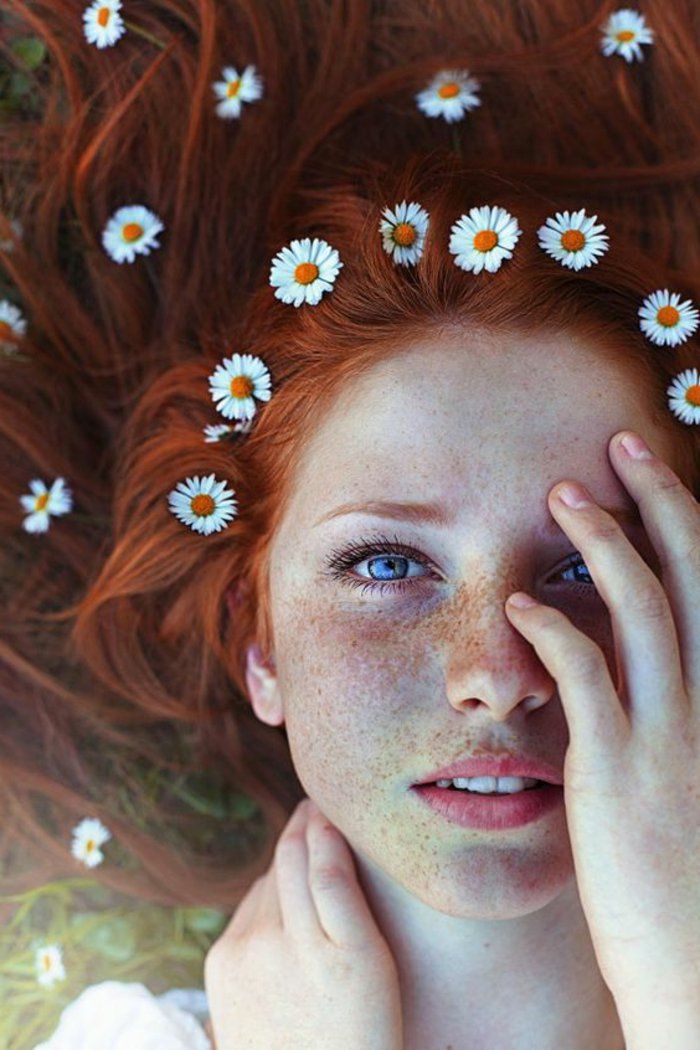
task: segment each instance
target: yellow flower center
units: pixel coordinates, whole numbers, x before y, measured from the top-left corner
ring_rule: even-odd
[[[318,267],[314,264],[310,262],[305,262],[298,265],[295,270],[295,279],[299,284],[306,285],[312,283],[317,277],[319,273]]]
[[[42,962],[41,964],[44,970],[47,971],[51,968],[51,956],[47,953],[42,956]]]
[[[7,322],[0,320],[0,341],[6,340],[15,341],[16,339],[16,335],[11,327]]]
[[[107,7],[103,7],[99,9],[97,16],[97,20],[101,27],[106,27],[109,21],[111,13],[110,9]]]
[[[35,505],[35,510],[38,511],[45,509],[48,502],[49,496],[48,492],[40,495],[36,498]]]
[[[438,95],[443,98],[451,98],[455,96],[459,93],[460,89],[459,85],[454,82],[449,82],[442,85],[438,90]]]
[[[201,516],[206,516],[212,514],[215,508],[215,503],[213,498],[208,494],[200,493],[191,500],[191,509],[194,514]]]
[[[395,242],[401,246],[407,246],[413,243],[416,237],[416,232],[414,228],[411,224],[404,222],[395,226],[393,234]]]
[[[240,375],[232,378],[230,385],[230,391],[231,395],[237,398],[245,398],[250,396],[254,388],[252,380],[247,375]]]
[[[616,35],[617,40],[620,42],[627,42],[633,39],[635,34],[632,30],[620,30]]]
[[[90,852],[95,849],[96,844],[95,844],[94,840],[89,839],[86,843],[86,848],[87,852]]]
[[[562,247],[569,251],[578,251],[585,245],[585,238],[579,229],[569,229],[561,235],[561,243]]]
[[[689,387],[685,396],[687,402],[697,407],[700,407],[700,384],[696,384]]]
[[[664,326],[672,327],[676,325],[680,318],[679,311],[674,307],[670,305],[665,305],[658,310],[657,315],[657,319],[658,323]]]
[[[231,97],[237,94],[241,83],[240,79],[236,79],[228,83],[227,90],[227,97]]]
[[[130,242],[134,241],[143,235],[144,230],[142,226],[135,222],[124,224],[122,231],[122,236],[125,241]]]
[[[485,252],[491,250],[494,246],[498,244],[498,238],[495,232],[491,230],[484,230],[479,232],[474,236],[473,246],[478,250]]]

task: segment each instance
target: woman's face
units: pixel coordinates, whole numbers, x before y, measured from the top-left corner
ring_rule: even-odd
[[[383,362],[343,392],[305,450],[291,500],[271,551],[272,672],[264,687],[249,674],[250,696],[258,716],[274,725],[285,721],[294,765],[305,790],[363,858],[432,907],[453,915],[508,915],[527,901],[545,903],[572,877],[573,867],[563,806],[528,825],[505,832],[458,828],[424,806],[409,789],[437,768],[487,747],[527,752],[563,768],[569,732],[555,682],[528,642],[508,621],[503,603],[518,588],[561,610],[603,649],[615,683],[615,648],[608,611],[580,560],[578,569],[564,564],[577,550],[548,511],[547,492],[565,476],[581,480],[604,506],[633,510],[637,507],[609,462],[607,444],[623,427],[639,431],[657,452],[671,460],[668,440],[649,423],[645,402],[626,377],[573,337],[466,334],[451,330]],[[346,507],[377,501],[436,504],[442,517],[410,518],[398,508]],[[658,561],[642,527],[622,524],[627,536],[659,576]],[[369,540],[372,553],[338,553]]]

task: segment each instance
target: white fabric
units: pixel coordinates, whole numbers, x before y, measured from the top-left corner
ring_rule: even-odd
[[[63,1010],[57,1027],[48,1040],[36,1045],[32,1050],[212,1050],[211,1044],[201,1024],[192,1013],[182,1007],[189,1003],[200,1016],[205,1016],[205,1000],[200,999],[203,994],[193,989],[175,989],[159,997],[154,996],[142,983],[129,983],[117,981],[105,981],[88,987]]]

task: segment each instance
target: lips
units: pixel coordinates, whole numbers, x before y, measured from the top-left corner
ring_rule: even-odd
[[[427,774],[415,784],[434,784],[437,780],[460,777],[478,777],[483,776],[504,777],[513,776],[533,778],[557,785],[563,785],[563,775],[556,766],[536,757],[521,754],[517,755],[507,752],[486,754],[482,753],[480,757],[472,757],[460,760]]]

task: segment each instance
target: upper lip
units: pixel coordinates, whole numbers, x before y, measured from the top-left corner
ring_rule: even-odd
[[[422,785],[433,783],[439,779],[462,777],[492,776],[496,777],[517,776],[538,779],[557,785],[563,785],[563,776],[557,767],[541,759],[523,754],[518,755],[508,752],[486,754],[482,753],[481,757],[464,758],[426,775],[416,784]]]

